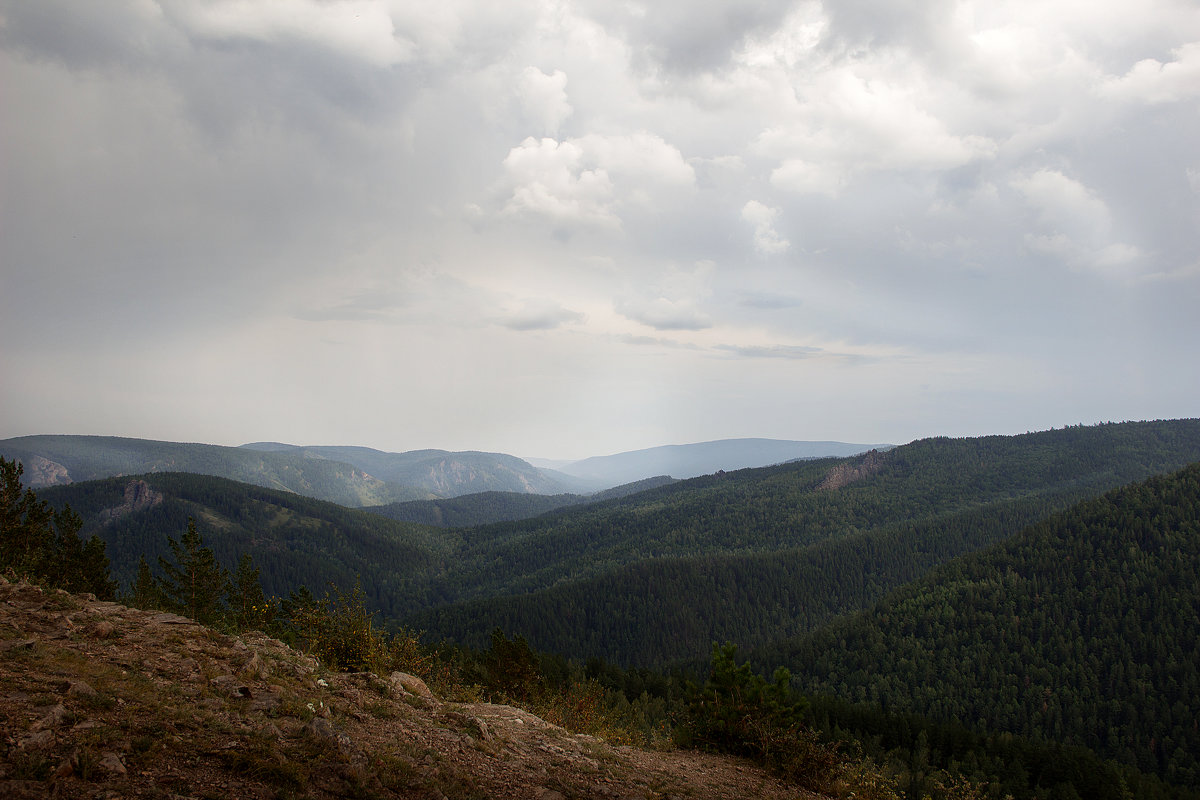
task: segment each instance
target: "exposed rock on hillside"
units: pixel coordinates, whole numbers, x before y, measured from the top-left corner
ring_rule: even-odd
[[[306,797],[602,799],[715,798],[791,799],[807,796],[743,761],[692,752],[652,752],[610,745],[593,737],[574,735],[523,710],[503,705],[441,703],[416,676],[328,673],[314,660],[260,633],[225,636],[176,615],[137,610],[0,579],[0,796],[7,798],[235,797],[240,798]]]
[[[123,502],[119,505],[102,511],[99,515],[103,525],[131,513],[154,507],[162,503],[164,498],[163,494],[152,489],[145,480],[136,479],[128,482],[125,488]]]
[[[24,478],[27,485],[31,487],[40,487],[62,485],[71,483],[72,479],[67,468],[61,464],[46,458],[34,455],[26,459],[24,465],[25,473]]]
[[[872,449],[857,459],[840,463],[831,469],[822,482],[818,485],[818,489],[829,490],[838,489],[876,473],[882,468],[884,457],[879,451]]]

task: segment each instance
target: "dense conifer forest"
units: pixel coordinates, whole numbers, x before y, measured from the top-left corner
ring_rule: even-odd
[[[867,606],[937,564],[1003,540],[1045,516],[1120,485],[1200,460],[1200,422],[1173,421],[1080,427],[1009,437],[922,440],[881,454],[841,460],[831,459],[706,476],[612,502],[547,514],[536,519],[472,529],[447,571],[432,578],[411,605],[432,608],[407,620],[433,635],[480,646],[494,624],[522,633],[542,649],[644,665],[704,661],[710,642],[729,638],[751,647],[808,630],[840,614]],[[832,488],[830,475],[853,476],[852,482]]]
[[[1199,463],[1178,472],[1126,487],[1035,524],[1013,539],[983,552],[953,561],[866,611],[825,627],[807,637],[760,651],[758,657],[790,666],[801,689],[945,720],[968,721],[980,730],[1005,731],[1030,738],[1083,747],[1181,785],[1200,786],[1200,476]]]

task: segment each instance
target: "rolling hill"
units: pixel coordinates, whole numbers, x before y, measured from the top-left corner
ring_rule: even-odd
[[[98,436],[39,435],[0,440],[0,455],[24,463],[26,483],[35,488],[116,476],[161,472],[184,472],[216,476],[264,487],[280,489],[352,507],[453,496],[486,491],[507,491],[525,493],[558,493],[578,488],[580,480],[567,476],[561,481],[513,456],[473,452],[457,453],[431,450],[397,454],[357,447],[301,447],[270,442],[236,447]]]
[[[740,438],[679,445],[669,445],[588,458],[568,463],[554,462],[557,472],[610,485],[623,484],[656,475],[669,475],[680,480],[718,472],[766,466],[802,459],[854,456],[872,449],[886,450],[893,445],[879,444],[856,444],[827,441],[798,441],[755,438]]]
[[[1004,540],[1050,514],[1124,484],[1200,460],[1200,421],[1183,420],[1070,428],[1016,436],[925,440],[855,459],[812,461],[697,478],[620,500],[552,512],[532,520],[486,526],[464,532],[465,545],[442,575],[434,576],[410,602],[410,623],[434,636],[472,644],[481,643],[494,625],[526,635],[535,646],[552,651],[645,665],[704,660],[712,641],[728,638],[751,647],[816,628],[840,614],[864,608],[938,564]]]
[[[422,450],[394,453],[363,447],[329,446],[300,446],[275,443],[251,443],[238,449],[294,455],[313,460],[326,460],[347,463],[387,483],[421,489],[436,497],[446,498],[489,491],[552,495],[578,487],[578,481],[570,479],[560,480],[511,455],[473,451],[455,452],[440,450]]]
[[[395,520],[445,527],[469,527],[530,518],[562,508],[622,497],[675,482],[667,476],[658,476],[586,495],[572,494],[541,495],[510,492],[486,492],[445,499],[402,502],[370,507],[363,509]]]
[[[1200,565],[1200,463],[1175,473],[1127,486],[1053,516],[985,551],[952,561],[871,608],[802,637],[764,650],[758,657],[789,666],[802,689],[914,712],[942,720],[960,720],[983,729],[1078,745],[1160,775],[1173,784],[1200,788]]]
[[[457,533],[394,521],[370,513],[282,491],[263,488],[209,476],[180,473],[157,473],[129,477],[111,478],[42,489],[37,495],[57,508],[67,503],[83,518],[85,538],[94,534],[105,540],[114,578],[125,588],[133,581],[141,555],[157,571],[157,557],[172,558],[167,538],[179,539],[191,517],[222,565],[232,571],[241,553],[249,553],[260,570],[265,592],[284,597],[303,584],[318,594],[331,582],[348,589],[359,579],[373,606],[391,617],[403,612],[397,601],[409,593],[408,582],[441,568],[442,561],[462,544]]]

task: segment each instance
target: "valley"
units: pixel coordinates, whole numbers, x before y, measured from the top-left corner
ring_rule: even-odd
[[[1190,465],[1200,462],[1200,420],[1170,420],[1073,427],[1014,436],[927,439],[853,456],[804,460],[675,480],[664,477],[594,495],[490,492],[356,509],[287,491],[186,472],[150,472],[42,488],[38,494],[57,509],[69,505],[82,519],[82,535],[102,538],[118,584],[129,587],[142,557],[151,565],[172,555],[167,543],[193,520],[220,563],[231,569],[243,554],[253,558],[267,596],[361,585],[365,600],[393,630],[420,630],[426,643],[482,650],[500,629],[555,657],[622,668],[704,671],[714,641],[746,647],[758,669],[787,666],[799,691],[849,705],[820,717],[830,737],[857,729],[881,762],[913,745],[902,737],[887,746],[870,714],[915,713],[933,725],[965,720],[974,737],[1002,733],[1084,749],[1187,790],[1199,788],[1189,721],[1200,715],[1195,620],[1200,607],[1192,571],[1200,558],[1200,486]],[[939,749],[949,766],[962,763]]]

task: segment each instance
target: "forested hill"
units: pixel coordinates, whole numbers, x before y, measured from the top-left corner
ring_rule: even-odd
[[[477,528],[464,533],[465,545],[445,573],[434,577],[410,607],[430,606],[409,621],[433,635],[482,645],[493,625],[524,634],[538,647],[578,656],[598,656],[621,663],[660,664],[679,659],[703,660],[714,638],[753,646],[808,631],[840,614],[864,608],[938,564],[1005,539],[1051,513],[1115,487],[1200,460],[1200,420],[1083,426],[1018,436],[925,440],[856,459],[806,462],[697,478],[613,502],[556,512],[532,520]]]
[[[944,566],[871,609],[757,656],[788,665],[802,689],[913,711],[944,720],[970,721],[984,728],[1078,744],[1163,776],[1172,783],[1200,788],[1200,548],[1200,467],[1199,463],[1174,474],[1125,487],[1036,524],[1009,542]]]
[[[216,477],[178,473],[159,473],[101,480],[41,489],[37,495],[56,508],[68,503],[83,519],[85,538],[95,534],[105,541],[114,577],[124,589],[133,581],[141,555],[157,573],[159,556],[172,560],[168,537],[180,539],[191,517],[223,566],[232,572],[241,554],[249,554],[260,569],[265,592],[283,597],[304,584],[319,595],[331,582],[347,590],[359,579],[374,608],[394,617],[404,610],[396,602],[410,591],[408,583],[440,568],[441,559],[462,545],[456,532],[393,521],[373,514],[289,493],[243,484]]]
[[[183,472],[214,476],[263,487],[281,489],[348,506],[357,506],[434,497],[427,489],[388,483],[347,462],[307,457],[302,453],[260,451],[215,445],[100,436],[39,435],[19,437],[0,441],[0,455],[23,463],[25,485],[38,488],[119,476],[158,472]]]
[[[391,453],[360,447],[302,447],[272,443],[262,443],[237,447],[101,436],[39,435],[0,440],[0,456],[19,461],[24,465],[24,483],[35,488],[112,477],[157,472],[184,472],[216,476],[264,487],[282,489],[353,507],[453,496],[486,491],[504,491],[553,494],[580,488],[580,479],[564,475],[558,481],[550,471],[537,469],[521,459],[504,454],[431,450]],[[593,482],[583,487],[586,492],[601,487]]]
[[[622,485],[588,495],[572,494],[559,494],[547,495],[510,492],[484,492],[443,499],[399,502],[363,509],[396,520],[445,527],[469,527],[531,518],[561,508],[624,497],[676,482],[668,476],[660,476]]]

